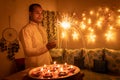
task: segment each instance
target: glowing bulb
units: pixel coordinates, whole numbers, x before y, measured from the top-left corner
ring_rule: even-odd
[[[120,9],[116,10],[119,12],[120,12]]]
[[[78,40],[78,33],[74,31],[73,35],[72,33],[73,39],[74,40]]]
[[[117,26],[120,26],[120,14],[117,18],[116,22]]]
[[[92,14],[94,13],[91,9],[90,14],[90,15],[94,15]]]
[[[92,33],[91,32],[88,36],[88,42],[95,42],[96,35],[95,35]]]
[[[86,27],[86,26],[82,21],[81,25],[81,29],[85,29]]]
[[[88,19],[88,24],[91,24],[91,19]]]
[[[110,26],[109,29],[112,30],[113,28],[113,26]]]
[[[95,31],[91,28],[91,27],[87,29],[91,32]]]
[[[99,20],[96,25],[100,28],[101,28],[102,24],[101,20],[100,22]]]
[[[105,35],[106,36],[106,40],[109,41],[112,39],[113,35],[111,32],[112,31],[108,31]]]
[[[66,21],[62,21],[64,22],[61,22],[61,26],[65,29],[69,29],[71,25],[70,26],[70,22]]]
[[[86,17],[83,17],[83,20],[86,20]]]
[[[97,18],[99,15],[98,11],[96,14]]]
[[[62,36],[61,34],[62,38],[66,38],[66,32],[62,32]]]
[[[102,11],[102,8],[99,8],[98,11]]]
[[[105,11],[108,12],[109,10],[109,8],[105,8]]]
[[[82,15],[84,18],[85,14],[85,13],[83,13]]]

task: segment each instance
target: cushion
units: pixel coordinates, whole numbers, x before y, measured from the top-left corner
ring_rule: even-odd
[[[94,59],[98,60],[102,60],[103,53],[103,49],[99,48],[95,48],[97,49],[86,49],[85,54],[86,54],[85,57],[85,62],[84,60],[85,64],[85,67],[91,69],[93,68],[94,64]]]
[[[120,74],[120,51],[118,50],[109,49],[105,48],[104,53],[105,51],[105,59],[107,60],[108,64],[108,70],[113,73],[117,73]]]
[[[107,73],[107,61],[105,60],[98,60],[94,59],[94,64],[93,71],[103,73]]]

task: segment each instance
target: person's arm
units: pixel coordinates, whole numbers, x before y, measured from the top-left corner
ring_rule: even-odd
[[[49,50],[46,48],[46,45],[42,46],[38,46],[35,48],[33,48],[32,44],[34,44],[32,41],[31,32],[28,30],[23,30],[21,33],[21,37],[23,48],[25,52],[25,55],[28,56],[37,56],[43,54]]]

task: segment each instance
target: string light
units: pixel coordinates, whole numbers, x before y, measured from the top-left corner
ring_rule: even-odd
[[[61,35],[62,40],[63,39],[67,37],[67,35],[65,31],[63,31]]]
[[[73,39],[74,40],[78,40],[78,36],[79,34],[78,33],[74,31],[72,35]]]
[[[70,27],[70,23],[67,21],[65,21],[61,23],[61,26],[65,29],[69,29]]]
[[[109,31],[104,35],[106,36],[106,40],[109,41],[113,39],[113,37],[114,37],[112,32],[110,31]]]
[[[93,42],[95,42],[96,35],[92,33],[91,33],[87,36],[88,42],[88,43]]]
[[[115,31],[112,29],[117,29],[116,26],[120,26],[120,15],[114,13],[116,12],[113,11],[109,9],[111,8],[105,7],[101,7],[99,8],[95,11],[96,10],[91,10],[88,12],[88,15],[86,15],[87,13],[82,13],[82,15],[80,15],[80,19],[77,19],[79,18],[75,16],[77,16],[75,12],[74,12],[72,16],[68,16],[64,17],[63,18],[60,22],[61,27],[64,29],[73,29],[70,27],[76,27],[76,25],[79,27],[78,30],[79,28],[84,35],[85,36],[87,36],[87,39],[85,39],[89,41],[87,42],[94,42],[96,41],[96,37],[99,35],[95,35],[94,31],[96,30],[98,31],[97,29],[99,28],[103,30],[106,29],[107,32],[104,34],[106,38],[106,41],[114,41],[116,37]],[[66,32],[62,32],[61,34],[63,39],[64,38],[68,35],[72,35],[73,40],[78,40],[79,38],[79,34],[81,33],[77,33],[75,30],[73,33],[74,34],[70,34]],[[120,10],[120,9],[118,9],[117,11],[119,14]],[[95,16],[91,16],[93,15],[95,14]]]
[[[90,14],[91,15],[95,14],[94,13],[91,9]]]

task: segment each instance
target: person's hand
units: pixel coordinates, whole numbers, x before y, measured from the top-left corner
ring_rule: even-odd
[[[48,42],[48,44],[46,46],[48,50],[49,50],[56,47],[56,41],[55,40],[53,41]]]

